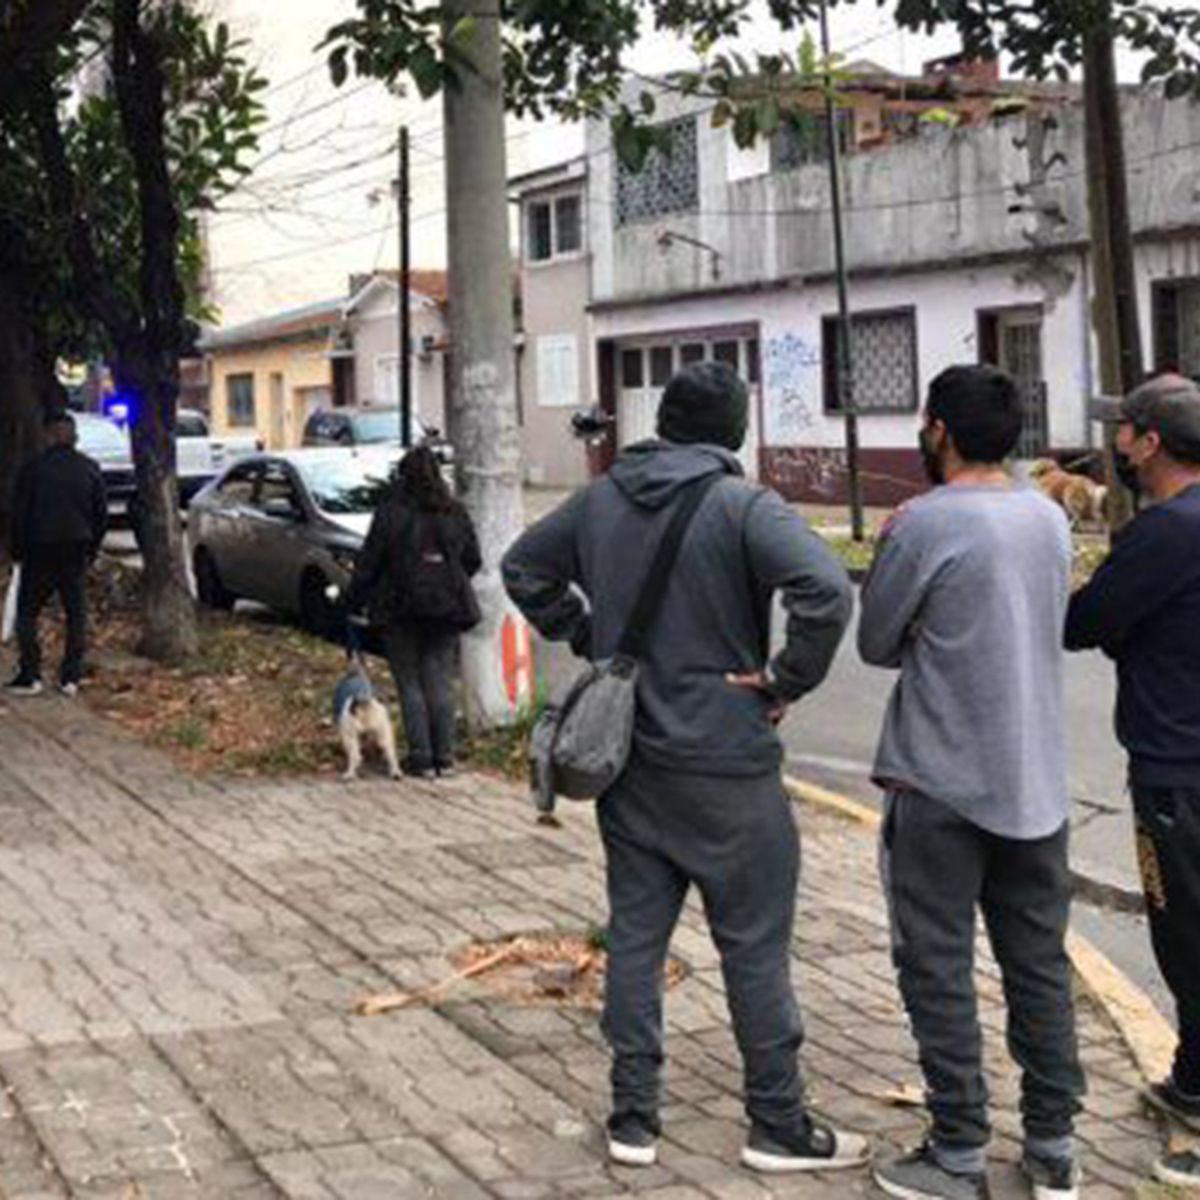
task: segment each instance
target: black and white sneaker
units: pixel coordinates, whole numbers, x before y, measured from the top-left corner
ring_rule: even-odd
[[[635,1167],[649,1167],[655,1165],[657,1158],[657,1141],[660,1130],[656,1121],[640,1113],[633,1112],[612,1116],[608,1123],[608,1154],[611,1161],[619,1165]]]
[[[38,696],[43,690],[42,681],[38,677],[24,673],[19,673],[5,685],[5,691],[8,695],[27,697]]]
[[[1200,1189],[1200,1151],[1190,1150],[1166,1155],[1153,1165],[1153,1176],[1159,1181],[1183,1189]]]
[[[1200,1133],[1200,1095],[1187,1094],[1177,1087],[1172,1078],[1168,1077],[1166,1080],[1152,1084],[1142,1093],[1148,1104],[1177,1121],[1194,1132]]]
[[[875,1182],[882,1191],[901,1200],[990,1200],[990,1191],[986,1173],[972,1174],[951,1173],[940,1165],[930,1144],[926,1143],[916,1150],[880,1165],[873,1172]]]
[[[64,697],[68,699],[73,699],[77,697],[79,692],[79,683],[67,680],[60,683],[58,689],[59,693]]]
[[[871,1156],[868,1140],[860,1135],[833,1129],[809,1119],[802,1130],[791,1131],[773,1130],[757,1124],[752,1125],[747,1142],[741,1153],[741,1164],[755,1171],[771,1174],[847,1169],[865,1165]]]
[[[1026,1151],[1021,1162],[1021,1170],[1031,1187],[1034,1200],[1078,1200],[1081,1176],[1078,1165],[1074,1158],[1054,1159],[1042,1157]]]

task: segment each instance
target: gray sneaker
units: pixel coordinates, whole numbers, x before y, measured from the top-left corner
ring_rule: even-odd
[[[1034,1200],[1078,1200],[1081,1175],[1078,1165],[1073,1158],[1055,1159],[1041,1157],[1026,1151],[1021,1162],[1021,1170],[1031,1187]]]
[[[1178,1188],[1193,1189],[1200,1189],[1200,1151],[1192,1150],[1166,1155],[1153,1165],[1153,1176],[1159,1181]]]
[[[947,1171],[939,1165],[928,1142],[914,1151],[885,1163],[875,1169],[873,1173],[877,1186],[888,1195],[907,1200],[990,1200],[990,1191],[986,1174],[955,1174]]]

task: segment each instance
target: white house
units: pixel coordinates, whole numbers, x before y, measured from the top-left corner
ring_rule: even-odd
[[[391,407],[399,405],[399,289],[396,271],[385,271],[352,280],[351,295],[343,311],[344,325],[353,347],[356,404],[366,407],[381,406]],[[425,426],[446,431],[446,277],[442,271],[418,270],[410,274],[411,372],[414,411]]]
[[[919,486],[918,411],[927,383],[945,366],[964,361],[996,361],[1018,378],[1028,403],[1021,455],[1088,449],[1096,436],[1085,415],[1098,370],[1092,337],[1082,108],[1070,90],[1030,90],[1014,105],[1011,86],[996,85],[994,104],[965,129],[918,123],[901,139],[845,158],[845,197],[856,392],[865,489],[869,502],[892,503]],[[726,128],[713,128],[707,102],[662,94],[659,114],[675,135],[671,155],[654,154],[639,175],[618,164],[605,122],[589,127],[587,193],[591,333],[598,400],[615,417],[617,445],[649,435],[661,387],[680,364],[713,357],[736,365],[754,390],[754,423],[746,467],[794,499],[833,500],[845,495],[845,433],[837,398],[835,294],[828,173],[823,164],[779,156],[769,144],[742,153]],[[1200,108],[1147,89],[1124,99],[1140,307],[1148,364],[1200,374]]]

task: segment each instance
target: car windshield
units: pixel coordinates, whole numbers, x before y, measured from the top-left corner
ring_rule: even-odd
[[[302,464],[301,470],[315,506],[323,512],[338,515],[368,514],[374,511],[390,486],[395,461],[386,457],[367,462],[359,458],[347,457]]]
[[[355,441],[360,444],[375,444],[398,443],[400,436],[400,415],[398,409],[381,409],[373,411],[357,413],[354,417]],[[412,422],[412,442],[419,442],[424,436],[420,423],[414,415]]]
[[[127,434],[115,424],[103,418],[77,420],[78,447],[81,452],[89,456],[99,454],[112,456],[129,454],[129,447]]]

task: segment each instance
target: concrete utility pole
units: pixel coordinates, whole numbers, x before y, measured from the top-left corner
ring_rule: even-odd
[[[1129,392],[1141,382],[1144,376],[1122,126],[1112,33],[1107,27],[1093,29],[1084,39],[1084,82],[1087,186],[1091,247],[1095,292],[1093,320],[1099,348],[1101,392],[1109,397]],[[1105,468],[1111,530],[1119,530],[1133,515],[1133,499],[1116,475],[1114,461],[1115,428],[1105,426]]]
[[[457,42],[471,60],[444,89],[450,340],[449,432],[455,447],[461,494],[476,525],[485,563],[475,582],[484,616],[481,625],[463,640],[463,661],[468,720],[474,728],[508,723],[515,713],[510,685],[517,675],[516,663],[505,663],[505,648],[523,644],[519,616],[506,598],[500,575],[501,556],[523,529],[519,442],[514,381],[514,319],[509,237],[499,0],[446,0],[444,11],[447,31],[463,17],[472,17],[470,36]]]

